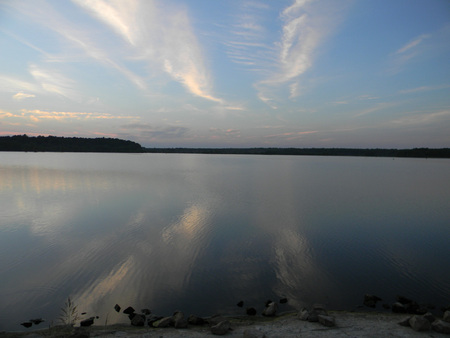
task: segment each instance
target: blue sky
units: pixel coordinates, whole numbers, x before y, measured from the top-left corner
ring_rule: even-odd
[[[150,147],[366,147],[368,148],[450,147],[450,0],[279,0],[275,1],[215,0],[129,0],[125,1],[87,0],[0,0],[0,135],[21,134],[90,137],[115,137],[133,140]]]

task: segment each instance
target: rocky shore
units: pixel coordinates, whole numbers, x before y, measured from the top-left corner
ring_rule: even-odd
[[[450,337],[450,309],[442,308],[442,316],[435,315],[428,311],[427,306],[420,305],[407,298],[399,296],[396,302],[389,306],[390,312],[369,312],[329,311],[323,304],[315,304],[308,308],[303,308],[295,312],[279,312],[279,305],[286,303],[288,299],[282,299],[278,302],[267,301],[261,315],[257,315],[255,308],[245,308],[246,316],[231,316],[215,315],[210,317],[186,316],[180,311],[176,311],[170,316],[155,316],[148,308],[137,311],[130,306],[123,310],[118,304],[114,305],[114,310],[124,315],[128,323],[103,326],[95,325],[95,321],[99,317],[92,317],[82,320],[76,325],[60,325],[24,332],[0,332],[0,337],[26,337],[30,338],[57,337],[143,337],[204,337],[222,335],[226,336],[251,338],[292,337],[429,337]],[[363,305],[368,308],[374,308],[381,299],[373,295],[365,295]],[[21,323],[24,327],[31,328],[32,324],[37,325],[45,321],[40,318]],[[243,307],[244,302],[240,301],[236,306]],[[382,307],[387,311],[387,304]]]

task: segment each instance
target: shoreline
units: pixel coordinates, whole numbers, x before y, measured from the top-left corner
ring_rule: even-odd
[[[230,337],[264,337],[268,338],[283,337],[401,337],[448,337],[449,334],[440,333],[433,330],[416,331],[411,328],[398,324],[413,316],[408,314],[404,314],[380,312],[372,312],[328,311],[328,315],[335,318],[335,326],[328,327],[316,322],[305,321],[298,318],[298,312],[282,313],[273,317],[255,316],[223,316],[230,324],[230,330],[223,336]],[[0,332],[0,337],[30,337],[34,338],[51,337],[130,337],[136,338],[153,337],[207,337],[216,336],[211,333],[210,325],[190,325],[186,328],[179,329],[174,327],[160,328],[154,328],[147,326],[135,326],[125,324],[99,325],[95,325],[88,327],[55,326],[36,330],[19,332]]]

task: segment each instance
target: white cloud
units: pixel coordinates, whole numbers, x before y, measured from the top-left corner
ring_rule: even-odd
[[[274,97],[273,89],[284,85],[288,86],[287,90],[290,98],[298,97],[301,93],[302,85],[300,85],[301,77],[313,66],[319,47],[324,41],[333,31],[337,24],[340,18],[340,14],[334,2],[319,2],[315,0],[297,0],[290,6],[283,10],[280,17],[283,22],[282,31],[280,39],[276,44],[278,48],[278,56],[276,62],[272,65],[273,69],[272,74],[265,79],[255,84],[258,91],[258,97],[266,103],[271,102],[271,97]]]
[[[406,52],[410,51],[417,46],[424,40],[430,37],[430,35],[428,34],[423,34],[417,37],[413,40],[409,42],[405,45],[396,51],[395,54],[403,54]]]
[[[110,27],[120,36],[133,46],[136,56],[147,62],[151,68],[161,68],[175,80],[180,83],[191,93],[202,98],[220,103],[224,102],[212,94],[212,86],[206,68],[200,45],[192,27],[187,12],[183,9],[166,9],[157,6],[151,1],[114,1],[110,2],[98,1],[74,0],[74,1]]]
[[[17,93],[13,96],[14,101],[15,100],[22,100],[28,98],[32,98],[36,96],[33,94],[28,94],[21,92]]]
[[[32,63],[29,67],[29,72],[46,92],[58,94],[71,99],[74,99],[78,97],[78,95],[74,89],[74,81],[66,77],[59,72],[51,69],[44,69]]]
[[[391,122],[395,124],[407,125],[424,124],[441,121],[450,121],[450,110],[443,110],[437,112],[421,114],[415,114],[411,116],[404,116]]]

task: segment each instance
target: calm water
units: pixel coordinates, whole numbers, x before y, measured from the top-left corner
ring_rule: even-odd
[[[290,304],[281,308],[287,310],[321,301],[334,309],[353,309],[361,305],[364,293],[374,293],[390,303],[398,293],[437,306],[450,304],[450,160],[381,158],[144,154],[0,153],[0,330],[21,330],[20,322],[39,317],[56,321],[68,296],[89,316],[100,315],[99,324],[127,321],[125,315],[116,313],[113,308],[116,303],[123,307],[150,308],[155,314],[168,315],[176,310],[203,315],[244,313],[235,305],[240,299],[261,311],[265,300],[287,297]]]

